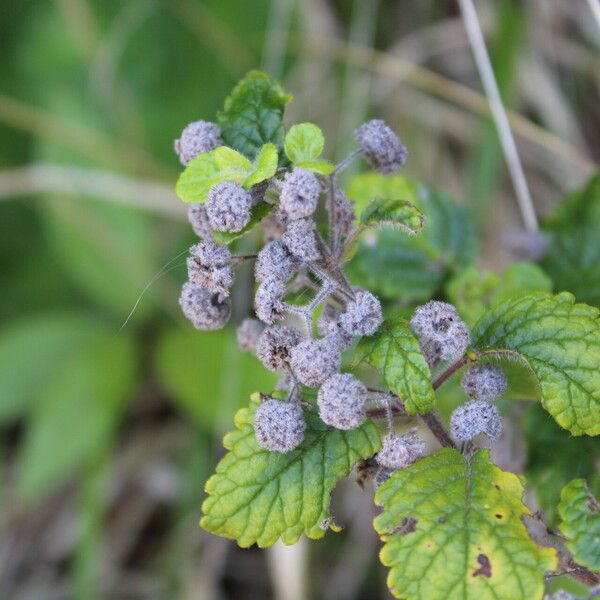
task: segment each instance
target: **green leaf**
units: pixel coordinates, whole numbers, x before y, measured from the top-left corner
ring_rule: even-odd
[[[253,172],[252,163],[244,156],[235,150],[222,145],[211,152],[202,153],[190,161],[186,168],[180,175],[176,185],[176,193],[183,201],[193,203],[202,203],[206,201],[209,191],[215,185],[227,181],[232,181],[242,185]]]
[[[86,315],[59,313],[51,313],[22,318],[3,328],[0,333],[0,412],[0,423],[6,422],[21,416],[32,401],[36,400],[49,384],[64,363],[102,335],[104,329],[100,322]]]
[[[330,524],[329,504],[331,492],[339,479],[348,475],[358,460],[372,456],[380,447],[379,433],[371,421],[352,431],[343,431],[327,427],[319,419],[314,410],[305,412],[307,424],[305,440],[297,449],[285,454],[263,450],[256,442],[253,426],[256,403],[252,403],[250,407],[239,411],[235,418],[236,430],[226,435],[223,444],[229,451],[217,466],[216,473],[207,482],[205,488],[209,495],[201,507],[204,515],[200,523],[205,530],[237,541],[240,546],[247,547],[255,543],[261,547],[270,546],[280,538],[286,544],[294,544],[303,533],[313,539],[322,538],[329,527],[336,528]]]
[[[424,221],[424,214],[410,202],[404,200],[390,199],[383,198],[374,200],[363,210],[360,219],[361,225],[368,227],[380,227],[387,226],[396,227],[410,235],[414,235],[418,233],[423,229]]]
[[[600,433],[600,327],[599,310],[584,304],[575,304],[575,298],[569,293],[554,295],[538,293],[508,300],[490,310],[477,324],[473,332],[474,345],[479,349],[492,348],[514,351],[516,358],[521,358],[532,370],[539,381],[541,390],[541,403],[560,425],[575,435],[596,435]]]
[[[318,126],[311,123],[302,123],[291,126],[285,137],[284,146],[285,153],[293,164],[304,163],[317,160],[323,151],[325,139],[321,130]]]
[[[549,249],[541,264],[554,282],[556,291],[568,291],[574,294],[578,300],[600,307],[600,237],[598,233],[600,229],[600,171],[588,183],[584,188],[576,192],[557,206],[553,214],[542,223],[542,230],[549,238]]]
[[[375,198],[408,200],[424,214],[426,225],[418,236],[407,237],[404,233],[386,228],[372,232],[364,237],[355,255],[348,265],[347,270],[352,282],[367,288],[385,298],[396,301],[415,302],[430,299],[450,275],[466,266],[472,261],[475,251],[475,238],[472,224],[464,208],[457,205],[451,198],[439,191],[398,174],[384,175],[373,172],[357,175],[351,182],[347,191],[348,197],[356,202],[356,209],[358,217]]]
[[[384,322],[379,331],[374,336],[361,338],[355,354],[355,362],[366,361],[381,372],[387,386],[402,398],[408,413],[424,413],[429,411],[433,408],[435,401],[434,391],[431,385],[431,373],[420,349],[419,343],[413,334],[406,320],[399,317]]]
[[[83,468],[105,448],[114,431],[135,383],[136,365],[135,348],[132,340],[124,336],[116,337],[111,334],[92,344],[62,364],[59,371],[44,390],[31,416],[25,439],[20,451],[18,488],[19,498],[31,503],[50,491],[78,468]]]
[[[278,152],[276,147],[273,143],[268,143],[263,146],[260,151],[254,162],[254,169],[244,182],[244,186],[248,188],[271,178],[275,175],[278,164]]]
[[[259,71],[251,71],[236,86],[225,102],[224,108],[218,115],[217,120],[222,132],[222,138],[227,145],[239,151],[252,161],[265,143],[273,143],[278,149],[282,148],[284,137],[284,128],[282,120],[285,105],[292,100],[292,96],[286,94],[281,86],[267,74]]]
[[[326,160],[315,160],[313,161],[303,161],[296,164],[296,166],[300,167],[313,172],[323,175],[327,175],[331,174],[335,170],[335,166],[330,162]]]
[[[446,289],[448,300],[456,306],[462,318],[471,326],[491,307],[512,297],[521,296],[540,291],[550,292],[552,288],[552,282],[540,267],[532,263],[520,262],[512,265],[501,275],[489,271],[481,270],[474,266],[469,267],[447,282]]]
[[[524,487],[517,476],[501,470],[490,461],[488,451],[484,450],[469,458],[452,449],[443,449],[420,460],[407,469],[397,472],[378,489],[374,501],[384,509],[374,522],[375,528],[385,543],[380,555],[383,564],[391,568],[388,578],[388,586],[395,597],[407,600],[483,600],[541,598],[544,588],[544,573],[557,568],[555,549],[538,547],[529,537],[521,516],[531,514],[522,501]]]
[[[214,231],[214,240],[218,243],[228,245],[252,230],[257,225],[267,216],[271,213],[274,207],[272,205],[265,202],[261,202],[252,207],[250,220],[244,228],[237,232],[226,232]]]
[[[577,479],[572,481],[562,489],[560,502],[558,508],[561,519],[560,529],[568,539],[567,546],[578,563],[594,571],[600,571],[600,502],[594,497],[584,479]]]

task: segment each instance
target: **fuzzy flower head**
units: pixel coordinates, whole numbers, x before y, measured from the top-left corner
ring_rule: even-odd
[[[341,327],[349,334],[353,336],[366,336],[373,335],[379,328],[383,320],[381,304],[377,298],[371,293],[365,290],[359,288],[355,288],[355,299],[347,303],[345,312],[341,315],[340,320]]]
[[[499,365],[487,364],[483,365],[476,365],[467,370],[463,376],[461,382],[461,386],[466,393],[474,400],[481,400],[491,402],[501,397],[505,392],[508,386],[506,375]]]
[[[388,433],[383,440],[382,450],[377,455],[376,460],[382,467],[395,470],[403,469],[409,466],[419,458],[424,455],[426,447],[425,441],[417,435],[416,429],[412,429],[407,433],[403,435],[399,435],[393,432]]]
[[[315,223],[310,219],[304,218],[291,221],[288,223],[286,231],[281,240],[284,245],[289,251],[289,252],[299,260],[305,262],[311,262],[319,259],[321,255],[318,247]]]
[[[291,451],[301,444],[304,439],[306,425],[300,405],[269,398],[262,402],[256,411],[254,425],[256,439],[259,445],[266,450],[284,453]]]
[[[363,383],[350,374],[338,374],[332,376],[324,382],[318,392],[317,401],[320,417],[323,422],[338,429],[345,430],[353,429],[361,425],[366,417],[365,405],[367,398],[367,390]]]
[[[286,283],[293,275],[297,266],[297,262],[280,241],[273,241],[266,244],[258,254],[255,265],[255,279],[259,282],[263,282],[272,279]]]
[[[354,131],[353,135],[355,140],[361,147],[365,156],[374,168],[381,173],[388,174],[397,171],[406,163],[408,156],[408,152],[405,146],[389,126],[383,120],[375,119],[367,122]]]
[[[254,301],[255,311],[259,319],[265,323],[270,325],[283,316],[285,308],[283,300],[286,291],[284,283],[278,280],[272,279],[268,279],[259,285],[256,292]]]
[[[255,353],[258,341],[265,328],[264,324],[255,319],[247,318],[242,321],[242,323],[237,327],[236,334],[237,342],[241,350]]]
[[[210,330],[219,329],[225,326],[231,315],[231,305],[230,300],[212,292],[208,289],[204,287],[196,285],[190,282],[187,282],[183,285],[179,301],[183,313],[196,329],[203,330]]]
[[[174,150],[179,157],[181,163],[185,166],[200,153],[211,151],[224,144],[221,138],[221,131],[217,124],[208,121],[198,120],[187,125],[182,132],[180,138],[174,142]]]
[[[213,229],[208,218],[206,211],[206,207],[202,204],[191,204],[188,206],[187,217],[189,222],[194,232],[198,237],[209,240],[213,238]]]
[[[332,198],[328,197],[326,206],[328,210],[332,212],[334,220],[339,228],[341,238],[345,237],[351,232],[353,222],[357,216],[354,214],[355,205],[354,201],[349,200],[341,190],[336,190]]]
[[[280,196],[280,207],[288,216],[292,220],[311,216],[316,210],[320,193],[320,184],[316,176],[310,171],[297,167],[290,171],[285,176]]]
[[[326,338],[318,340],[309,339],[302,342],[292,349],[290,355],[290,367],[295,377],[303,384],[309,387],[317,387],[321,385],[330,377],[339,371],[341,367],[341,356],[340,351],[335,345],[330,343]]]
[[[265,243],[281,239],[286,230],[289,220],[286,213],[278,209],[274,210],[260,222],[263,229],[263,238]]]
[[[501,420],[498,410],[494,405],[482,400],[472,400],[462,405],[455,410],[452,415],[450,425],[451,432],[454,438],[459,441],[469,441],[479,434],[483,433],[493,440],[499,439],[502,429]]]
[[[220,294],[225,297],[229,295],[229,291],[234,281],[234,271],[230,264],[231,258],[231,253],[227,247],[217,245],[212,240],[205,240],[190,247],[190,255],[187,259],[188,277],[191,282],[197,285],[206,287],[213,292]]]
[[[279,371],[289,366],[291,350],[303,340],[302,335],[295,329],[283,326],[274,326],[265,329],[259,337],[256,346],[256,353],[258,358],[266,368],[272,371]]]
[[[212,187],[209,192],[205,205],[210,224],[214,230],[228,232],[239,232],[250,222],[251,195],[239,184],[232,182],[223,182]]]

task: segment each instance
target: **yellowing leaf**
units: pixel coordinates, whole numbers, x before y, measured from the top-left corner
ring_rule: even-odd
[[[348,475],[358,459],[372,456],[380,447],[379,432],[370,420],[356,430],[344,431],[326,427],[314,412],[305,411],[307,426],[304,442],[295,450],[285,454],[263,450],[256,442],[253,426],[256,402],[249,407],[238,411],[235,418],[236,430],[226,435],[223,442],[229,451],[217,466],[216,473],[207,482],[205,488],[208,495],[202,506],[203,517],[199,525],[209,532],[236,540],[240,546],[247,547],[255,543],[262,547],[269,546],[281,538],[285,544],[294,544],[303,533],[313,539],[322,538],[330,524],[329,504],[331,492],[339,479]]]
[[[510,350],[529,366],[539,381],[541,392],[541,403],[560,425],[575,435],[600,435],[600,310],[584,304],[576,304],[574,296],[568,293],[553,295],[538,293],[511,299],[491,309],[477,324],[473,332],[474,345],[480,349],[490,348]]]
[[[600,571],[600,504],[592,494],[586,483],[583,479],[577,479],[572,481],[562,489],[560,502],[558,508],[561,519],[560,529],[568,539],[567,546],[578,563],[595,571]]]
[[[275,174],[278,164],[278,154],[276,146],[272,143],[268,143],[263,146],[255,160],[254,165],[254,169],[244,182],[244,186],[247,188],[272,178]]]
[[[538,547],[529,537],[521,517],[531,513],[522,501],[523,487],[517,475],[502,471],[491,462],[487,451],[479,451],[469,459],[453,449],[442,449],[433,455],[423,458],[407,469],[395,473],[376,493],[376,503],[384,508],[374,522],[375,528],[385,543],[380,556],[383,564],[391,568],[388,578],[388,586],[395,597],[410,600],[510,600],[541,599],[544,588],[544,573],[557,567],[555,549]]]
[[[227,181],[231,181],[241,184],[247,179],[253,168],[252,163],[244,156],[238,152],[225,146],[221,146],[210,152],[200,154],[192,160],[181,174],[176,185],[176,193],[183,201],[193,203],[202,203],[206,201],[209,191],[215,185]]]

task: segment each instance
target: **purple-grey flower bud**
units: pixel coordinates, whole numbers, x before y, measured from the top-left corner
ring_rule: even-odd
[[[305,218],[294,220],[288,223],[286,231],[281,240],[285,247],[298,259],[304,262],[311,262],[319,259],[321,255],[318,247],[315,223],[311,219]]]
[[[318,340],[310,339],[302,342],[292,349],[290,355],[290,366],[293,373],[300,383],[310,387],[317,387],[321,385],[331,376],[339,371],[341,367],[341,355],[339,349],[325,338]]]
[[[247,318],[246,317],[238,327],[236,331],[237,342],[241,350],[255,353],[258,341],[265,328],[264,324],[255,319]]]
[[[209,240],[213,238],[213,230],[207,215],[205,206],[202,204],[189,204],[187,214],[188,220],[194,232],[198,237]]]
[[[261,282],[271,279],[287,282],[293,275],[297,266],[297,262],[283,245],[280,241],[272,241],[265,245],[258,254],[255,265],[255,277],[256,281]]]
[[[366,417],[365,405],[367,398],[367,390],[363,383],[350,374],[342,374],[338,373],[327,379],[319,389],[317,400],[321,420],[325,423],[338,429],[347,430],[353,429],[361,425]]]
[[[438,340],[431,338],[420,338],[420,345],[421,351],[430,369],[437,367],[440,363],[442,359],[442,345]]]
[[[281,326],[268,327],[263,331],[258,340],[256,348],[256,353],[258,358],[266,368],[272,371],[277,371],[289,366],[291,349],[301,342],[303,338],[299,331],[289,327]]]
[[[458,407],[452,414],[450,425],[451,433],[456,440],[463,441],[469,441],[479,434],[483,433],[493,440],[497,440],[500,436],[502,428],[499,413],[497,409],[494,405],[482,400],[472,400]]]
[[[328,210],[332,212],[334,222],[337,223],[341,238],[346,237],[352,229],[352,225],[355,218],[354,208],[355,204],[354,201],[349,200],[341,190],[337,189],[332,199],[328,197],[326,206]]]
[[[176,153],[179,157],[181,163],[185,166],[200,153],[212,151],[223,144],[220,128],[214,123],[202,120],[198,120],[187,125],[183,130],[179,139],[175,140],[174,147]]]
[[[229,295],[229,290],[233,284],[234,280],[234,274],[233,269],[230,264],[231,254],[227,247],[217,245],[212,240],[205,240],[190,247],[190,252],[191,256],[187,258],[188,277],[191,282],[197,285],[206,287],[213,292],[220,294],[225,297]]]
[[[316,209],[321,189],[320,184],[313,172],[297,167],[285,175],[280,195],[280,208],[285,211],[290,219],[298,219],[308,217],[313,214]]]
[[[301,407],[299,405],[270,398],[262,402],[256,411],[255,416],[254,427],[257,443],[266,450],[284,453],[291,451],[300,445],[304,439],[304,435],[306,426]]]
[[[209,192],[205,205],[210,224],[216,231],[235,232],[239,232],[250,222],[251,195],[239,184],[232,182],[223,182],[212,187]]]
[[[341,315],[340,320],[341,327],[349,334],[353,336],[366,336],[373,335],[380,326],[383,320],[381,304],[377,298],[371,293],[365,290],[358,288],[354,289],[355,299],[347,303],[345,312]]]
[[[383,120],[375,119],[365,123],[360,127],[354,131],[354,138],[361,147],[365,156],[376,170],[384,174],[388,174],[398,170],[407,162],[408,154],[406,147],[389,126]]]
[[[265,243],[281,239],[286,230],[289,219],[284,211],[278,210],[273,210],[270,214],[261,221],[261,226],[262,224],[264,234],[263,238]]]
[[[481,400],[491,402],[501,397],[505,392],[508,386],[507,378],[503,371],[499,366],[491,364],[485,364],[483,365],[476,365],[467,370],[463,376],[461,382],[461,386],[466,393],[474,400]]]
[[[377,454],[376,459],[379,464],[386,468],[397,470],[405,468],[409,466],[424,454],[426,447],[425,441],[417,435],[416,429],[412,429],[407,433],[401,436],[391,431],[383,440],[382,450]]]
[[[208,289],[204,287],[198,286],[190,282],[187,282],[183,285],[179,301],[183,312],[186,318],[190,320],[196,329],[207,330],[220,329],[226,324],[231,314],[231,305],[230,300],[212,292]]]
[[[254,304],[256,314],[261,321],[268,324],[272,324],[278,319],[282,317],[285,309],[283,299],[286,291],[284,283],[278,280],[272,279],[268,279],[259,285],[256,292]]]

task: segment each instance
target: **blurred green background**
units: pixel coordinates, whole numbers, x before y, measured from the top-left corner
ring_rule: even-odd
[[[351,131],[370,115],[388,119],[412,151],[407,173],[445,191],[466,207],[478,230],[480,266],[500,271],[515,259],[502,236],[521,227],[513,192],[455,1],[353,0],[0,0],[0,597],[13,599],[280,598],[388,598],[371,524],[371,497],[349,482],[334,499],[337,520],[349,526],[344,534],[289,550],[241,551],[233,544],[204,534],[197,526],[203,483],[222,451],[219,439],[252,390],[268,391],[274,380],[251,356],[237,352],[233,327],[221,332],[196,333],[180,315],[177,299],[185,273],[185,250],[195,241],[173,187],[180,168],[172,143],[189,120],[212,119],[235,82],[251,68],[263,68],[282,81],[295,98],[287,113],[287,122],[311,120],[325,131],[329,158],[342,158],[351,146]],[[592,176],[600,154],[600,30],[585,0],[478,1],[477,6],[539,215],[547,215],[564,196]],[[527,458],[520,438],[514,444],[516,471],[531,465],[531,476],[553,483],[544,448],[559,436],[546,419]],[[238,275],[233,322],[241,321],[251,306],[252,282],[248,269]],[[585,451],[585,474],[597,470],[597,445]],[[560,468],[565,472],[584,459],[564,451]],[[245,251],[256,247],[258,236],[238,242]]]

